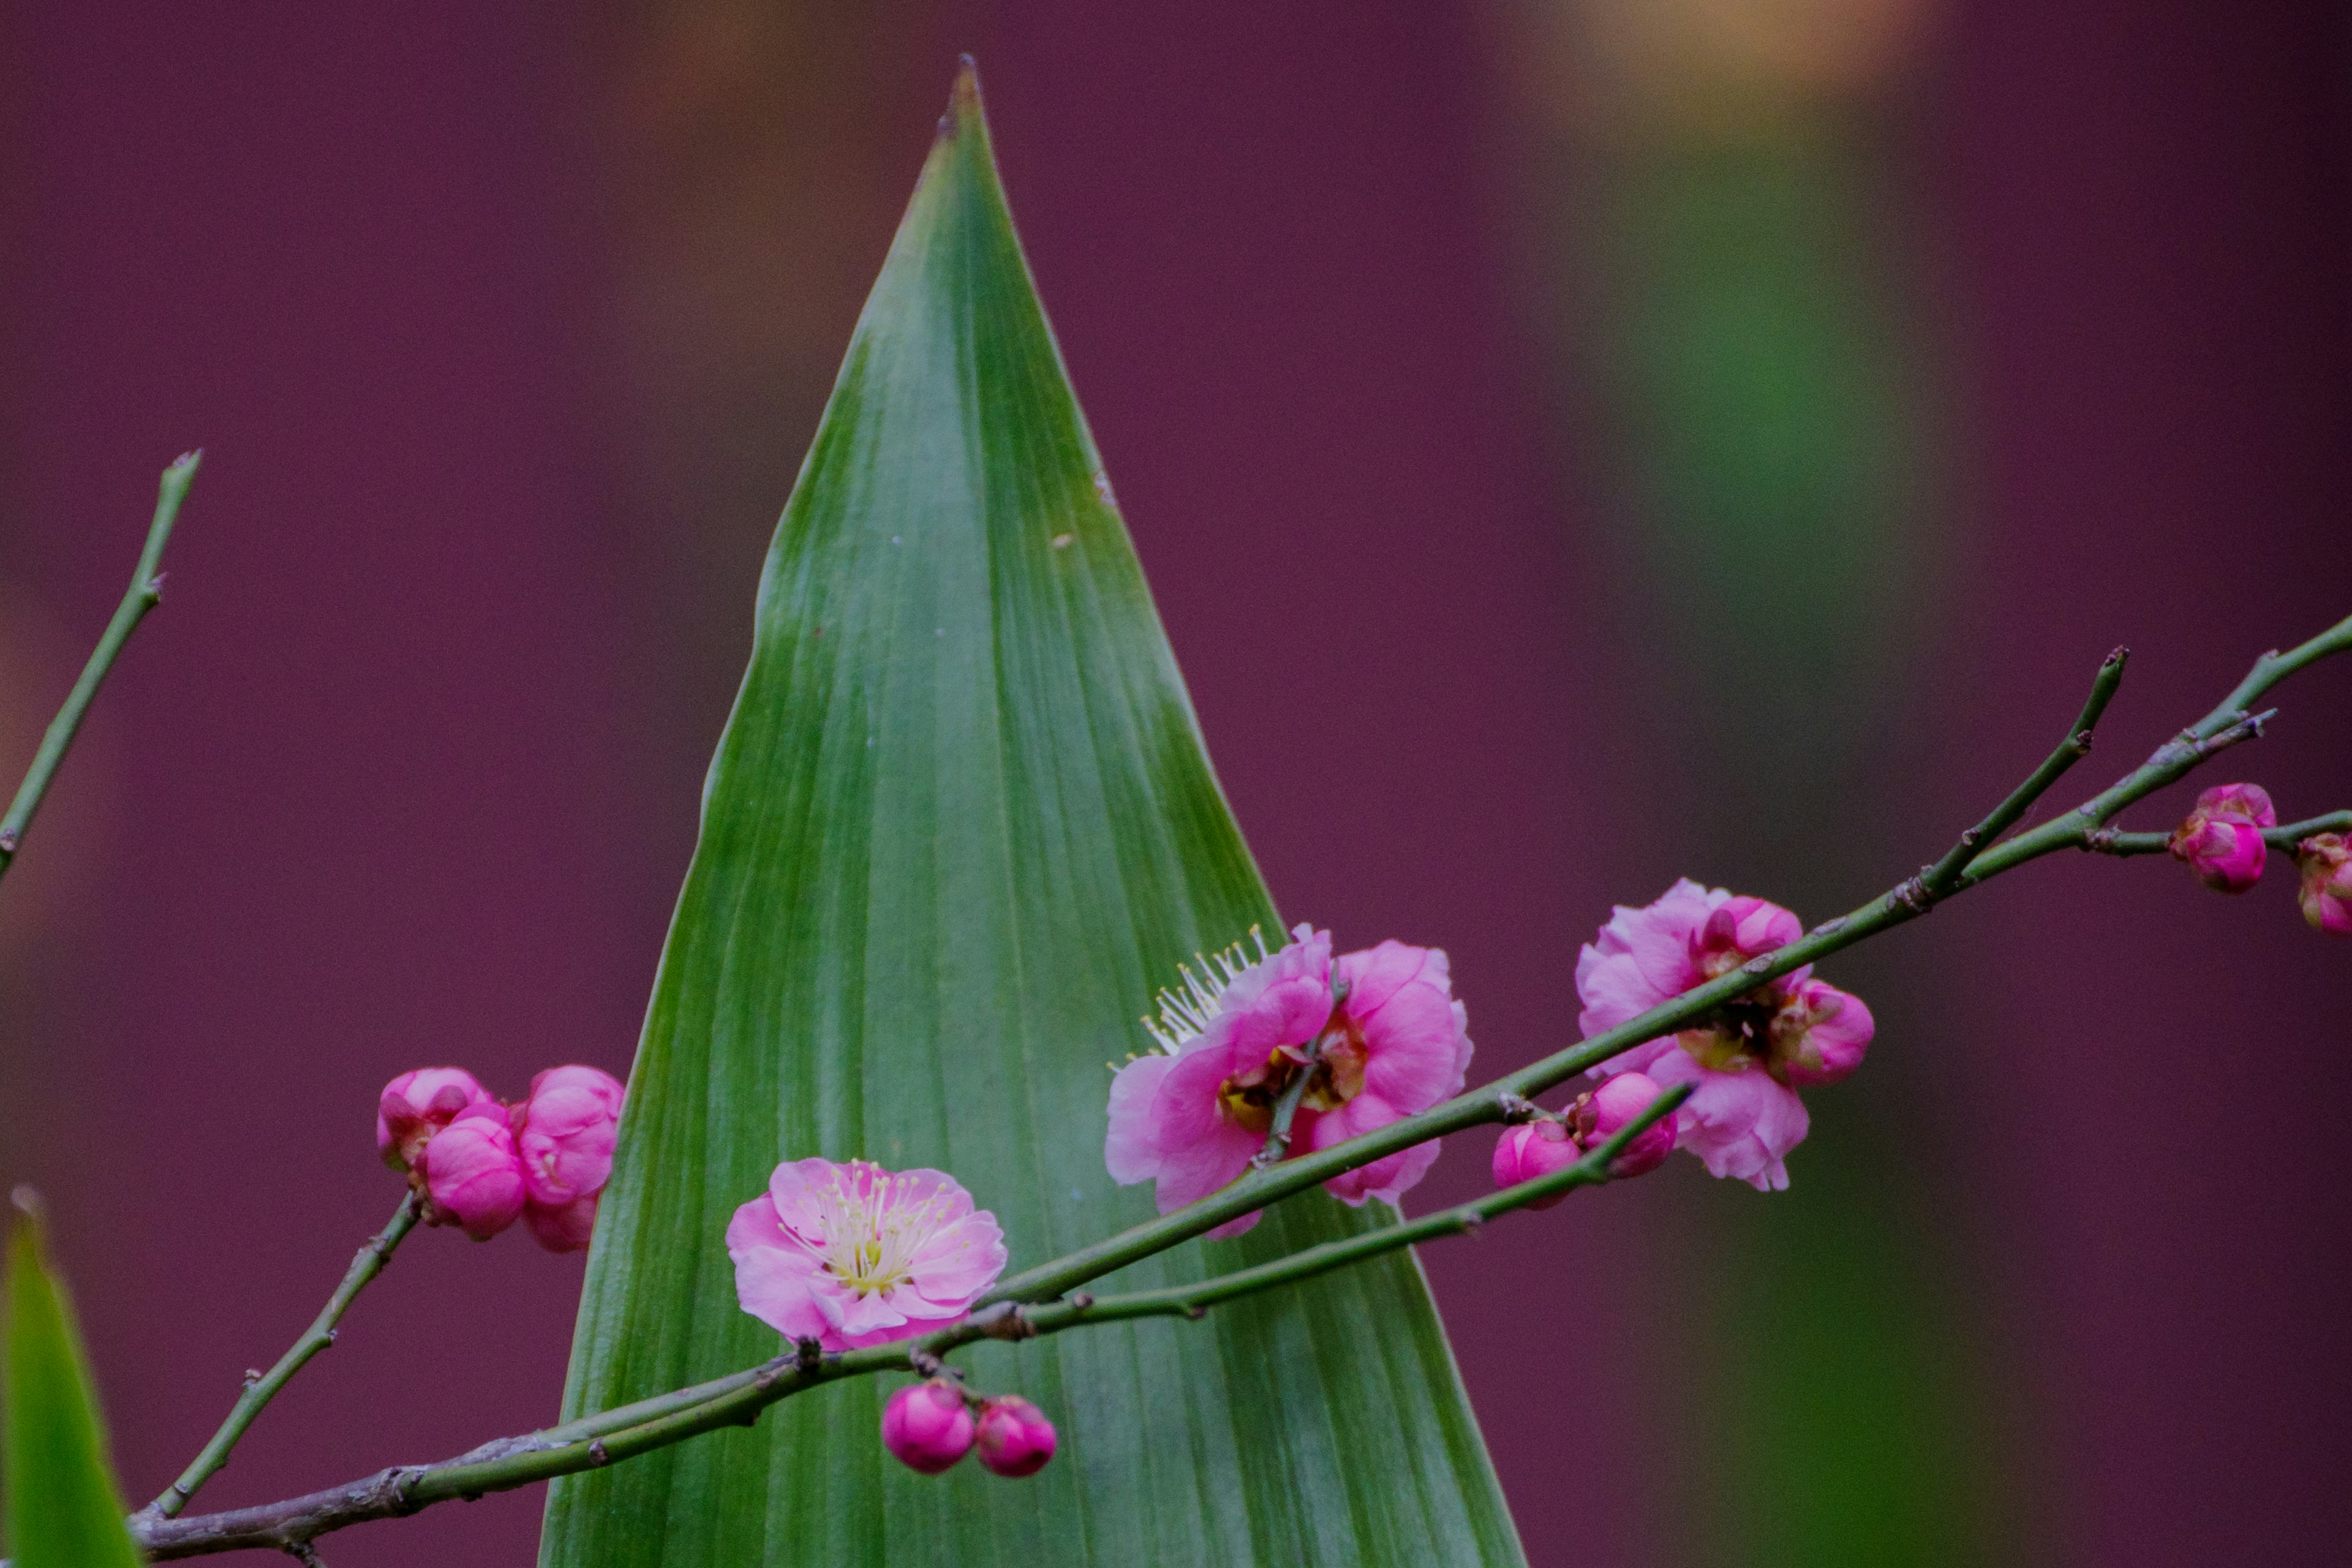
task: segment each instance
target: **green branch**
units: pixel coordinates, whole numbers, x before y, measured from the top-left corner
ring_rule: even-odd
[[[340,1320],[362,1289],[383,1269],[395,1247],[418,1221],[423,1208],[416,1194],[410,1193],[383,1229],[361,1247],[337,1289],[308,1330],[267,1373],[250,1378],[227,1418],[186,1470],[133,1520],[167,1519],[176,1516],[210,1477],[227,1464],[233,1448],[259,1413],[310,1360],[336,1342]]]
[[[2270,848],[2292,855],[2305,839],[2324,833],[2352,834],[2352,811],[2347,809],[2263,830],[2261,836]],[[2104,829],[2087,836],[2082,847],[2093,852],[2125,858],[2165,853],[2169,849],[2171,836],[2168,832],[2124,833],[2114,829]]]
[[[160,568],[163,552],[200,460],[199,451],[181,456],[163,471],[150,531],[130,586],[60,710],[51,722],[5,816],[0,816],[0,877],[9,868],[59,765],[71,744],[91,702],[120,652],[148,611],[160,601],[163,578]]]

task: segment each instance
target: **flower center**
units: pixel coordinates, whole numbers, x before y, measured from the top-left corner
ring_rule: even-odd
[[[1771,1047],[1771,1025],[1779,1010],[1779,1001],[1769,986],[1758,988],[1713,1009],[1696,1024],[1675,1034],[1676,1044],[1703,1066],[1717,1071],[1738,1071],[1759,1063],[1779,1076]]]
[[[909,1207],[891,1205],[887,1182],[876,1184],[871,1191],[861,1194],[838,1184],[819,1198],[824,1241],[814,1249],[825,1270],[845,1288],[861,1297],[887,1291],[911,1277],[914,1259],[936,1228],[935,1198]]]
[[[1368,1048],[1360,1027],[1350,1017],[1336,1013],[1318,1036],[1322,1047],[1311,1062],[1304,1059],[1315,1042],[1276,1047],[1260,1066],[1227,1079],[1219,1088],[1219,1102],[1224,1116],[1234,1124],[1253,1133],[1270,1132],[1276,1105],[1302,1072],[1308,1076],[1298,1103],[1301,1109],[1325,1112],[1344,1106],[1362,1091]]]

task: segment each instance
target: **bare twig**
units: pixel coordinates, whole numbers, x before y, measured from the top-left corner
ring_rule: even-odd
[[[202,454],[191,451],[163,469],[150,531],[130,585],[62,708],[51,722],[5,816],[0,816],[0,875],[5,875],[96,694],[137,625],[161,598],[163,578],[160,569],[162,555]]]
[[[1924,908],[1954,889],[1970,861],[2006,833],[2059,778],[2090,752],[2096,724],[2119,687],[2129,655],[2128,647],[2118,647],[2106,658],[2096,673],[2091,691],[2072,730],[2034,773],[1979,823],[1963,833],[1956,845],[1937,863],[1921,871],[1915,896]]]
[[[309,1361],[335,1342],[341,1318],[363,1288],[382,1271],[394,1249],[421,1216],[421,1203],[415,1193],[409,1193],[386,1226],[360,1248],[342,1279],[309,1329],[266,1373],[248,1375],[245,1388],[226,1419],[184,1473],[132,1520],[168,1519],[178,1514],[212,1475],[226,1465],[237,1441],[275,1395]]]

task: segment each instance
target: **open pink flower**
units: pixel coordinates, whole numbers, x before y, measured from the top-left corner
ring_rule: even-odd
[[[2276,812],[2266,792],[2256,784],[2231,784],[2202,791],[2189,815],[2173,833],[2167,847],[2176,858],[2187,863],[2210,888],[2236,894],[2251,889],[2262,877],[2267,848],[2261,830],[2276,826]]]
[[[1329,934],[1302,924],[1280,951],[1244,963],[1238,945],[1207,962],[1202,975],[1184,969],[1184,994],[1162,991],[1160,1019],[1148,1025],[1161,1047],[1121,1068],[1112,1084],[1105,1163],[1121,1185],[1153,1180],[1160,1213],[1171,1212],[1232,1183],[1266,1143],[1279,1101],[1305,1074],[1292,1129],[1291,1149],[1323,1148],[1420,1111],[1459,1091],[1472,1048],[1443,952],[1392,942],[1332,961]],[[1438,1152],[1433,1141],[1333,1178],[1326,1188],[1352,1205],[1377,1196],[1391,1202],[1421,1179]],[[1212,1237],[1235,1236],[1255,1223],[1255,1213],[1209,1232]],[[1335,982],[1346,988],[1335,1006]]]
[[[766,1193],[738,1208],[726,1234],[741,1308],[792,1339],[814,1339],[828,1351],[856,1349],[918,1335],[961,1318],[1001,1274],[1008,1259],[1001,1231],[990,1212],[974,1209],[970,1194],[944,1173],[925,1168],[893,1173],[863,1160],[841,1164],[814,1157],[778,1165]]]
[[[496,1103],[493,1098],[469,1072],[453,1068],[413,1069],[391,1079],[381,1093],[375,1130],[380,1154],[393,1170],[407,1173],[428,1142],[464,1110],[474,1105]]]
[[[535,1076],[528,1099],[510,1110],[527,1188],[526,1223],[543,1246],[559,1252],[585,1249],[592,1233],[599,1195],[610,1178],[624,1095],[623,1086],[610,1075],[593,1068],[575,1065],[549,1069]]]
[[[1295,1124],[1294,1142],[1318,1151],[1426,1110],[1462,1091],[1473,1047],[1466,1031],[1466,1008],[1452,997],[1448,956],[1441,950],[1416,947],[1391,940],[1335,961],[1335,987],[1346,985]],[[1440,1151],[1434,1139],[1330,1179],[1325,1188],[1352,1206],[1375,1197],[1392,1204],[1423,1177]]]
[[[1592,1069],[1601,1077],[1640,1071],[1664,1089],[1688,1082],[1695,1091],[1675,1116],[1676,1143],[1698,1155],[1712,1174],[1744,1179],[1763,1191],[1787,1187],[1786,1156],[1805,1137],[1810,1120],[1796,1088],[1834,1081],[1857,1067],[1875,1026],[1861,1000],[1811,978],[1809,965],[1747,992],[1677,1034],[1642,1043]],[[1594,942],[1581,949],[1575,978],[1582,1003],[1580,1027],[1591,1038],[1794,940],[1803,929],[1794,914],[1774,904],[1682,880],[1645,909],[1617,908]]]

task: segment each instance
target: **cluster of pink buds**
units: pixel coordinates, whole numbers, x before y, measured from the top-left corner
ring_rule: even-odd
[[[2227,893],[2245,892],[2260,879],[2267,858],[2266,831],[2278,826],[2277,814],[2266,791],[2257,784],[2236,783],[2208,789],[2200,794],[2191,811],[2169,837],[2167,847],[2210,887]],[[2299,874],[2298,903],[2311,926],[2329,934],[2352,935],[2352,848],[2344,834],[2329,832],[2304,838],[2294,847]]]
[[[887,1404],[880,1426],[885,1446],[893,1456],[919,1473],[932,1476],[948,1470],[976,1447],[982,1466],[1001,1477],[1018,1478],[1034,1474],[1053,1458],[1057,1441],[1055,1427],[1034,1404],[1016,1396],[982,1396],[968,1393],[949,1377],[935,1377],[898,1390]]]
[[[457,1226],[476,1240],[487,1240],[521,1218],[541,1244],[554,1253],[584,1250],[589,1245],[600,1194],[610,1176],[624,1096],[623,1085],[598,1068],[572,1064],[537,1074],[525,1099],[509,1104],[498,1101],[469,1072],[455,1068],[423,1068],[403,1074],[387,1084],[380,1098],[376,1128],[380,1153],[424,1199],[426,1224]]]
[[[1508,1187],[1565,1169],[1606,1142],[1646,1110],[1662,1090],[1652,1079],[1636,1071],[1612,1077],[1594,1090],[1580,1094],[1566,1112],[1555,1115],[1528,1106],[1529,1119],[1507,1130],[1497,1143],[1491,1165],[1496,1186]],[[1644,1173],[1661,1164],[1675,1146],[1675,1119],[1666,1116],[1638,1133],[1611,1164],[1609,1173],[1619,1180]],[[1566,1197],[1565,1192],[1528,1205],[1537,1210],[1552,1206]]]
[[[1333,958],[1330,933],[1301,923],[1288,944],[1269,954],[1254,929],[1258,956],[1251,962],[1238,944],[1181,970],[1182,990],[1160,993],[1160,1017],[1144,1021],[1158,1047],[1117,1068],[1108,1097],[1106,1164],[1120,1185],[1152,1180],[1159,1211],[1171,1213],[1233,1182],[1255,1163],[1326,1148],[1430,1109],[1461,1091],[1473,1048],[1462,1004],[1454,999],[1446,953],[1393,941]],[[1351,1206],[1375,1197],[1392,1204],[1424,1175],[1439,1152],[1433,1140],[1334,1176],[1324,1186]],[[1255,1213],[1208,1232],[1212,1238],[1236,1235],[1256,1223]]]

